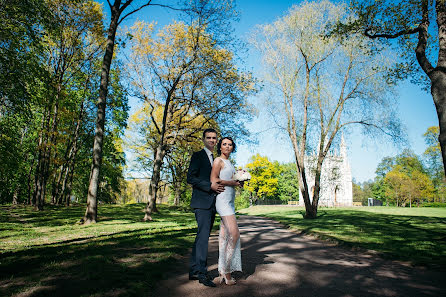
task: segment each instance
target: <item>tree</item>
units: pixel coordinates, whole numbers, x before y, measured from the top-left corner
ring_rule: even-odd
[[[390,197],[394,201],[396,202],[396,207],[400,206],[400,201],[403,200],[404,202],[405,191],[410,185],[410,178],[402,169],[401,165],[396,165],[393,169],[386,174],[384,181],[389,186],[386,190],[386,195]]]
[[[47,74],[39,58],[39,50],[43,43],[43,33],[45,29],[52,28],[56,25],[47,1],[33,0],[0,0],[0,16],[2,20],[0,27],[0,161],[2,165],[0,169],[0,202],[30,202],[31,187],[34,165],[35,140],[34,129],[33,105],[35,104],[40,85],[39,79]],[[22,195],[28,198],[20,198]]]
[[[439,132],[439,126],[433,126],[428,128],[426,132],[423,135],[425,142],[428,146],[423,154],[426,159],[429,174],[435,187],[437,192],[438,200],[440,203],[440,198],[444,203],[446,196],[446,183],[443,165],[442,161],[440,144],[438,140]]]
[[[431,179],[428,175],[424,166],[419,157],[409,150],[405,150],[395,157],[385,157],[378,166],[377,172],[378,176],[372,188],[375,196],[381,200],[385,199],[387,205],[391,202],[399,206],[405,206],[408,202],[411,207],[413,201],[419,202],[430,201],[434,199],[435,189]]]
[[[409,201],[409,206],[412,207],[412,202],[416,200],[418,202],[425,200],[429,201],[433,198],[434,192],[434,188],[432,182],[426,174],[413,167],[411,172],[407,172],[408,169],[399,164],[394,166],[392,170],[385,175],[384,182],[390,186],[386,188],[386,194],[396,202],[396,206],[405,206]]]
[[[218,129],[218,125],[213,121],[209,121],[202,117],[198,117],[193,120],[187,114],[183,119],[184,123],[188,123],[188,126],[177,126],[178,122],[173,121],[168,123],[168,134],[186,135],[189,137],[166,137],[166,144],[167,147],[164,165],[161,169],[164,182],[168,183],[174,195],[174,204],[178,206],[188,187],[186,180],[186,176],[191,155],[194,151],[198,151],[202,145],[202,127],[209,125]],[[127,140],[127,146],[134,155],[136,166],[150,178],[153,167],[154,155],[159,134],[156,127],[162,125],[163,111],[161,107],[153,111],[149,102],[145,102],[142,107],[133,114],[129,122],[129,126]]]
[[[116,33],[119,26],[123,20],[144,8],[150,5],[154,5],[168,7],[167,5],[153,4],[151,0],[143,1],[143,4],[132,6],[130,4],[136,4],[137,0],[114,0],[113,4],[107,0],[111,13],[110,23],[107,31],[106,46],[102,62],[100,81],[99,94],[97,105],[96,127],[93,148],[93,154],[91,170],[87,198],[87,208],[84,216],[79,222],[86,224],[95,223],[97,219],[97,196],[99,184],[99,177],[103,154],[104,132],[106,109],[106,104],[111,66],[115,45]]]
[[[277,162],[273,163],[266,157],[257,154],[249,158],[251,162],[246,165],[247,170],[251,173],[251,180],[244,185],[245,189],[252,193],[251,198],[251,204],[255,203],[259,199],[271,199],[277,196],[278,190],[278,178],[280,170]]]
[[[278,195],[280,200],[284,201],[295,200],[299,200],[299,187],[297,181],[297,169],[295,163],[280,164],[280,172],[278,176]]]
[[[153,133],[149,134],[150,145],[153,155],[152,159],[151,180],[149,191],[149,201],[146,207],[144,221],[152,220],[151,214],[156,211],[156,199],[163,164],[167,154],[174,151],[174,146],[178,141],[195,142],[201,130],[209,125],[222,123],[225,132],[230,131],[236,136],[246,132],[242,123],[244,119],[249,118],[251,112],[245,100],[254,90],[252,76],[239,70],[235,66],[232,53],[222,45],[215,35],[208,33],[209,22],[207,14],[200,14],[193,24],[175,23],[167,26],[159,32],[157,38],[152,38],[153,25],[138,22],[134,25],[132,33],[132,59],[129,65],[130,78],[134,87],[134,94],[147,103]],[[202,11],[214,10],[216,3],[199,3]],[[231,14],[231,6],[227,11],[214,11],[223,19],[228,18],[227,14]]]
[[[60,108],[67,104],[70,86],[79,71],[80,72],[87,62],[92,60],[100,49],[100,40],[102,36],[102,12],[99,4],[91,1],[80,1],[59,0],[51,2],[50,7],[54,12],[54,17],[58,19],[58,27],[46,30],[44,36],[45,45],[42,49],[41,59],[46,61],[46,71],[48,75],[40,82],[46,86],[41,89],[42,110],[40,111],[41,125],[38,142],[38,150],[35,174],[35,187],[33,195],[33,201],[37,209],[42,210],[49,177],[51,173],[51,160],[56,158],[54,148],[57,142],[59,126],[61,119]]]
[[[21,113],[29,117],[31,116],[30,103],[32,102],[33,86],[36,81],[40,78],[44,71],[38,57],[38,50],[42,43],[43,32],[49,28],[53,28],[57,25],[47,1],[35,0],[0,0],[0,16],[2,20],[0,27],[0,117],[4,116],[6,112],[11,113]]]
[[[368,198],[372,198],[373,196],[372,190],[374,185],[371,181],[361,183],[357,183],[353,180],[353,188],[352,186],[353,192],[353,201],[356,202],[361,202],[362,205],[368,205]]]
[[[270,103],[274,110],[275,120],[289,137],[293,148],[298,172],[298,180],[306,208],[305,218],[316,218],[319,198],[322,165],[334,142],[339,141],[340,133],[353,125],[361,125],[364,134],[378,135],[382,132],[393,139],[401,139],[401,132],[397,118],[394,112],[394,106],[385,77],[386,71],[392,57],[392,53],[376,54],[371,51],[370,40],[358,35],[342,40],[334,36],[328,36],[327,28],[332,24],[347,18],[345,6],[333,4],[327,0],[316,3],[305,3],[293,6],[287,15],[271,24],[260,26],[254,37],[253,44],[261,51],[267,74],[264,78],[274,94]],[[309,182],[306,170],[315,170],[314,193],[310,197]],[[306,152],[313,150],[318,153],[314,164],[307,164]]]
[[[430,88],[431,94],[435,105],[438,118],[440,131],[438,139],[440,144],[444,171],[446,170],[446,112],[444,106],[446,106],[446,66],[446,18],[446,4],[444,0],[399,1],[371,0],[360,1],[355,0],[351,2],[351,9],[356,16],[348,21],[340,22],[334,31],[339,34],[344,35],[360,32],[369,38],[390,46],[395,46],[399,48],[402,59],[396,64],[391,74],[393,79],[399,80],[412,76],[415,82],[421,84],[426,83],[426,88]],[[396,43],[388,42],[396,39]]]

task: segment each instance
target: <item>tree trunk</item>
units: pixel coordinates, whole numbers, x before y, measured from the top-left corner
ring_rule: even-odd
[[[70,205],[71,194],[72,186],[74,171],[74,163],[73,165],[69,173],[68,172],[69,177],[66,188],[66,191],[63,192],[65,197],[64,199],[67,207],[68,206]]]
[[[445,90],[446,84],[446,6],[444,2],[437,0],[435,3],[435,8],[437,17],[438,33],[439,46],[437,67],[434,68],[426,55],[426,49],[428,36],[429,20],[429,10],[428,1],[422,1],[422,9],[423,17],[419,26],[418,37],[418,43],[415,51],[417,60],[421,68],[427,75],[431,81],[431,92],[436,109],[439,122],[440,133],[439,138],[445,175],[446,175],[446,116],[445,112],[446,98]]]
[[[446,176],[446,68],[437,67],[438,69],[432,72],[431,79],[431,93],[434,101],[439,122],[440,131],[438,141],[439,139],[440,145],[444,169],[444,171]]]
[[[321,137],[320,147],[318,157],[316,168],[315,176],[314,189],[312,202],[311,207],[310,216],[307,218],[316,218],[317,216],[318,203],[320,191],[320,185],[322,166],[324,158],[324,153],[323,149],[324,145],[323,138]],[[323,137],[325,137],[324,134]]]
[[[438,31],[439,43],[438,63],[432,76],[430,77],[432,82],[431,91],[436,108],[440,130],[439,138],[445,175],[446,177],[446,96],[445,92],[446,88],[446,2],[437,0],[436,3],[436,7]]]
[[[106,101],[108,90],[109,75],[113,56],[116,32],[119,24],[119,18],[121,13],[120,6],[121,1],[116,0],[111,9],[111,21],[108,31],[108,35],[105,53],[103,58],[98,102],[97,108],[96,126],[93,149],[93,160],[91,168],[90,179],[87,198],[87,206],[85,214],[80,222],[85,224],[96,223],[97,219],[97,194],[99,185],[100,169],[102,162],[102,152],[104,136],[106,105]]]
[[[145,215],[142,221],[151,221],[152,219],[151,214],[158,211],[156,205],[157,193],[160,179],[161,169],[166,151],[166,150],[163,144],[160,144],[156,149],[155,157],[152,175],[149,187],[149,200],[145,209]]]
[[[42,123],[41,132],[39,136],[38,150],[37,163],[35,175],[34,189],[31,204],[34,205],[36,210],[43,210],[43,205],[42,201],[44,198],[45,178],[44,179],[45,171],[45,158],[47,154],[46,152],[48,144],[48,134],[47,130],[49,126],[50,118],[50,107],[45,112],[44,118],[42,119]]]
[[[59,166],[59,171],[57,177],[54,181],[53,184],[52,195],[52,199],[53,203],[59,205],[62,203],[61,198],[60,192],[62,177],[65,170],[66,165],[64,164],[63,164]]]
[[[18,203],[18,187],[16,187],[13,194],[13,199],[12,203],[13,205],[17,205]]]
[[[181,182],[176,182],[175,185],[175,192],[174,205],[177,206],[180,204],[181,192],[182,194],[181,187]]]
[[[30,167],[28,172],[27,187],[27,205],[31,205],[32,203],[32,169],[34,164],[33,163],[35,162],[31,162]]]

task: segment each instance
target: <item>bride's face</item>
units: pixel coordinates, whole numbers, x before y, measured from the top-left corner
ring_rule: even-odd
[[[229,155],[233,150],[233,144],[231,140],[227,139],[223,139],[222,143],[221,144],[221,150],[222,154]]]

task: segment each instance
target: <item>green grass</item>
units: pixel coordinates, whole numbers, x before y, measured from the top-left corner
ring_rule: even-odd
[[[335,241],[346,246],[378,251],[383,256],[388,258],[412,262],[414,264],[440,268],[446,267],[446,208],[412,208],[378,207],[332,208],[320,208],[318,212],[318,218],[313,220],[303,219],[304,208],[289,206],[257,206],[238,211],[243,214],[269,217],[301,232],[315,235],[321,238]]]
[[[86,226],[75,224],[82,216],[86,206],[59,207],[47,206],[43,212],[35,212],[29,207],[0,206],[0,296],[9,296],[20,294],[27,296],[149,296],[154,286],[168,271],[181,255],[186,255],[193,242],[196,229],[196,222],[192,212],[184,212],[172,207],[160,206],[161,213],[154,216],[154,221],[149,223],[142,222],[144,204],[123,205],[99,205],[99,223]]]

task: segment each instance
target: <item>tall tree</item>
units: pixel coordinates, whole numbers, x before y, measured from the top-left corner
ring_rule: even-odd
[[[396,46],[400,51],[402,60],[398,62],[392,72],[392,79],[404,79],[412,75],[415,83],[424,84],[429,88],[436,108],[440,128],[439,139],[444,170],[446,170],[446,97],[446,43],[446,2],[442,0],[425,0],[413,1],[399,0],[395,1],[377,0],[352,0],[350,6],[355,16],[348,21],[340,22],[334,31],[342,35],[360,32],[366,36],[390,46]],[[398,42],[388,42],[394,39]]]
[[[226,130],[241,136],[245,131],[242,121],[251,115],[245,98],[254,91],[253,80],[249,74],[242,72],[235,67],[233,55],[221,42],[208,32],[208,28],[216,25],[209,22],[211,18],[219,15],[218,19],[224,21],[232,12],[231,5],[222,10],[217,10],[217,2],[205,2],[198,3],[197,9],[201,12],[191,25],[176,23],[167,26],[160,31],[157,38],[152,38],[153,25],[136,22],[132,32],[132,60],[129,64],[130,78],[135,88],[135,95],[146,101],[153,131],[150,135],[152,154],[151,182],[149,189],[149,201],[146,207],[144,221],[152,220],[151,214],[156,211],[156,202],[158,187],[166,154],[175,151],[173,146],[179,141],[192,142],[197,141],[197,133],[213,123],[220,125]],[[234,124],[237,118],[239,122],[236,128]]]
[[[49,75],[43,82],[46,86],[42,91],[43,107],[41,113],[41,127],[38,142],[38,152],[35,176],[35,187],[33,195],[33,200],[38,209],[42,210],[51,168],[51,160],[55,158],[54,154],[59,132],[59,124],[61,120],[60,108],[67,102],[69,87],[77,73],[85,66],[86,62],[91,60],[100,50],[100,40],[102,36],[102,12],[98,3],[90,1],[80,1],[58,0],[49,4],[58,20],[58,27],[46,31],[44,37],[45,45],[42,49],[42,60],[46,61],[46,70]]]
[[[95,223],[97,219],[97,198],[99,183],[99,178],[102,161],[103,148],[104,142],[104,131],[106,110],[106,106],[110,72],[115,46],[116,33],[119,26],[123,20],[144,8],[150,5],[154,5],[168,7],[168,5],[156,4],[149,0],[142,1],[132,0],[114,0],[114,2],[107,0],[111,13],[109,26],[107,31],[106,46],[102,62],[101,73],[101,77],[99,91],[99,97],[97,103],[97,108],[96,127],[93,148],[93,156],[88,190],[87,199],[87,208],[84,216],[79,222],[86,224]]]
[[[392,55],[374,55],[370,48],[370,41],[359,35],[352,36],[348,39],[342,40],[334,36],[326,37],[329,25],[348,17],[345,12],[345,6],[334,4],[328,1],[321,1],[293,6],[287,15],[271,24],[260,26],[254,38],[253,44],[261,51],[267,74],[264,79],[274,92],[271,102],[276,120],[288,135],[294,151],[298,174],[298,180],[306,208],[305,218],[316,218],[319,198],[322,165],[330,151],[334,142],[339,141],[340,132],[353,125],[361,125],[365,134],[374,134],[382,132],[393,138],[400,137],[399,123],[394,113],[394,106],[384,75]],[[307,164],[309,160],[305,155],[308,150],[314,150],[318,153],[314,164]],[[310,182],[307,178],[307,170],[315,170],[315,180]],[[314,183],[314,194],[310,195],[309,183]]]
[[[20,194],[28,197],[32,191],[31,186],[34,167],[35,137],[35,127],[36,121],[33,116],[34,106],[40,92],[40,79],[47,75],[39,57],[40,49],[43,45],[43,35],[46,29],[54,28],[56,25],[47,1],[33,0],[0,0],[0,17],[2,21],[0,25],[0,161],[2,165],[0,169],[0,202],[11,202],[14,195],[14,201],[18,202]],[[19,202],[25,202],[29,198],[24,198]]]

